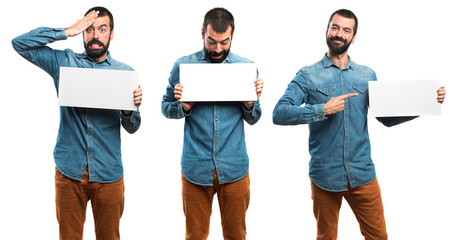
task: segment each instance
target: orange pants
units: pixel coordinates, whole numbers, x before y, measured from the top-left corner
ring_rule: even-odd
[[[361,232],[366,240],[387,240],[387,235],[380,189],[377,179],[366,185],[351,189],[350,186],[347,191],[341,192],[331,192],[321,189],[311,181],[312,189],[313,209],[315,217],[317,221],[317,240],[333,240],[337,239],[339,211],[342,203],[342,196],[346,199],[348,203],[355,215],[359,223]]]
[[[56,192],[56,207],[57,219],[59,223],[59,234],[61,240],[79,240],[83,239],[83,229],[86,216],[86,208],[88,200],[90,200],[94,218],[96,238],[98,240],[111,240],[120,239],[119,227],[120,219],[122,215],[124,206],[124,185],[123,178],[116,182],[112,183],[104,183],[88,182],[89,176],[86,168],[81,182],[69,178],[65,176],[56,168],[55,182]]]
[[[244,240],[246,236],[246,232],[245,215],[248,208],[250,198],[249,179],[248,174],[240,180],[232,183],[223,184],[219,184],[215,171],[213,186],[202,186],[191,183],[182,175],[182,186],[183,208],[186,219],[186,240],[204,240],[208,237],[213,198],[214,194],[217,193],[219,204],[223,234],[224,240]]]

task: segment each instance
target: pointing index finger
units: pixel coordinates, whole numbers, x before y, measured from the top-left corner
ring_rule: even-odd
[[[358,96],[358,94],[356,93],[352,93],[343,95],[340,96],[342,100],[352,97]]]

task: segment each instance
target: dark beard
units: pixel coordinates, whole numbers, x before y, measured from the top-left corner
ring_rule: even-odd
[[[230,51],[230,47],[227,51],[225,50],[221,51],[219,54],[213,51],[213,52],[208,51],[204,46],[205,57],[212,63],[220,63],[224,61],[227,57]],[[224,56],[218,59],[212,58],[215,57],[220,56],[220,55]]]
[[[87,45],[85,42],[84,46],[87,54],[91,59],[96,59],[100,57],[106,53],[110,44],[110,40],[108,40],[107,45],[103,44],[103,43],[96,39],[92,39],[92,40],[87,43]],[[90,45],[95,43],[95,44],[102,46],[102,49],[93,49],[89,48]]]
[[[347,51],[351,43],[351,40],[348,42],[344,39],[337,37],[327,37],[326,40],[326,42],[328,46],[332,53],[339,55]],[[331,41],[338,40],[343,42],[343,45],[341,46]]]

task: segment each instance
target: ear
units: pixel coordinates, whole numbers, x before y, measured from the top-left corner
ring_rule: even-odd
[[[205,39],[205,33],[203,27],[201,30],[202,35],[202,39],[205,40],[204,37]]]
[[[352,45],[355,41],[356,35],[354,35],[351,41],[351,43]]]
[[[114,30],[112,30],[110,34],[110,41],[113,40],[114,36]]]

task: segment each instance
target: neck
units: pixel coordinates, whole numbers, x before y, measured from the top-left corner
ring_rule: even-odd
[[[328,50],[327,57],[335,64],[341,69],[345,68],[345,67],[348,63],[349,62],[348,51],[345,52],[341,54],[336,54],[334,53],[330,50]]]

